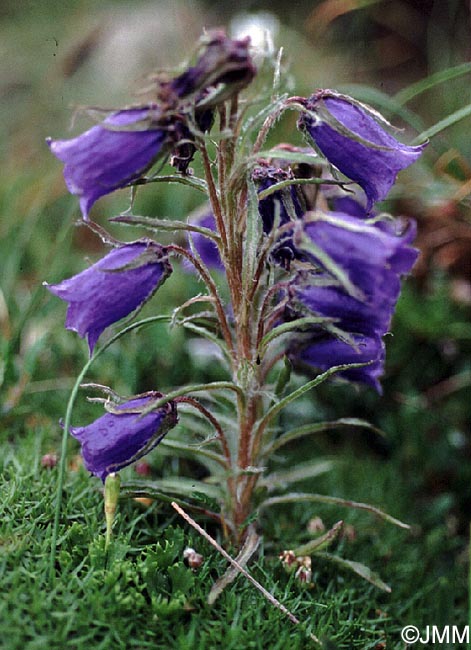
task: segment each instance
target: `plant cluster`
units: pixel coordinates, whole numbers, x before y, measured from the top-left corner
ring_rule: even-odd
[[[69,140],[49,140],[50,149],[64,164],[64,176],[69,191],[79,197],[83,220],[110,249],[100,261],[73,277],[48,286],[49,291],[68,303],[66,327],[87,339],[91,356],[72,393],[64,428],[80,441],[85,467],[104,482],[115,481],[117,472],[153,449],[181,417],[189,421],[196,432],[206,431],[203,443],[173,441],[174,453],[190,453],[205,468],[206,480],[127,484],[127,492],[178,502],[218,522],[227,537],[240,548],[250,543],[256,513],[277,503],[308,499],[336,503],[342,500],[320,495],[287,494],[270,496],[271,486],[278,484],[267,468],[274,451],[323,427],[319,424],[281,431],[278,417],[281,411],[305,393],[331,377],[367,385],[380,392],[385,354],[384,341],[400,292],[401,277],[409,273],[417,257],[414,223],[378,211],[377,203],[385,199],[399,172],[417,160],[425,145],[407,146],[391,135],[390,125],[372,108],[332,90],[317,90],[308,98],[279,93],[277,65],[272,95],[265,106],[248,91],[257,74],[248,39],[231,39],[221,30],[204,36],[192,65],[175,77],[156,77],[149,103],[113,111],[87,131]],[[226,380],[180,387],[163,396],[154,385],[148,393],[123,398],[104,386],[106,414],[85,427],[70,427],[71,412],[78,388],[93,361],[123,334],[155,322],[170,322],[210,341],[226,374]],[[197,215],[180,221],[136,216],[131,208],[111,221],[145,228],[149,231],[186,231],[187,245],[158,243],[151,238],[119,242],[89,217],[92,206],[103,196],[125,187],[133,189],[155,182],[184,183],[207,197]],[[96,350],[96,343],[104,331],[148,302],[164,281],[171,281],[172,263],[182,261],[194,269],[206,291],[176,308],[172,315],[159,314],[128,325]],[[298,127],[306,140],[305,148],[283,143],[265,150],[266,137],[285,111],[298,111]],[[199,178],[189,166],[198,154],[204,174]],[[164,163],[172,165],[175,173],[162,174]],[[312,461],[305,472],[314,472]],[[293,370],[298,378],[293,389]]]

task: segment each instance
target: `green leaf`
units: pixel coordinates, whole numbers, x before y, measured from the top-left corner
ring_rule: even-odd
[[[177,231],[181,230],[185,231],[198,233],[214,241],[219,242],[220,238],[218,234],[212,230],[189,223],[177,220],[167,219],[160,219],[144,216],[123,214],[109,219],[111,222],[122,223],[128,225],[136,225],[143,226],[150,230],[161,231],[159,230],[170,231]]]
[[[149,482],[145,481],[128,481],[122,487],[122,492],[133,495],[138,492],[140,496],[146,496],[167,502],[174,500],[168,493],[185,497],[191,497],[196,493],[200,493],[214,500],[219,501],[222,497],[222,490],[218,487],[214,485],[210,485],[204,482],[183,477],[178,477],[174,478],[169,478],[157,479]]]
[[[297,152],[274,148],[269,150],[260,151],[257,155],[253,157],[253,163],[256,164],[257,160],[261,158],[276,159],[286,160],[290,162],[299,163],[304,163],[313,166],[318,165],[322,165],[323,163],[322,159],[314,152],[310,153]]]
[[[329,531],[320,536],[303,545],[293,549],[293,553],[297,556],[304,556],[313,554],[318,552],[325,548],[335,541],[341,532],[343,527],[343,521],[339,520]]]
[[[363,510],[375,515],[386,521],[404,529],[410,529],[410,526],[386,513],[377,507],[364,503],[331,496],[312,493],[290,493],[288,494],[271,497],[262,502],[259,507],[262,509],[275,505],[289,503],[310,502],[314,502],[340,506]]]
[[[278,100],[265,106],[255,115],[244,122],[241,132],[244,136],[253,132],[258,131],[268,117],[272,115],[274,116],[281,111],[285,102],[289,95],[285,94],[280,96]]]
[[[177,183],[187,185],[204,193],[207,195],[208,191],[207,182],[203,179],[188,175],[161,175],[159,176],[145,177],[132,183],[133,186],[142,185],[161,182],[166,183]]]
[[[259,355],[262,357],[265,352],[267,345],[276,338],[284,334],[298,329],[302,331],[313,325],[321,325],[327,323],[331,323],[333,319],[322,317],[313,316],[311,317],[304,317],[285,323],[274,328],[264,336],[259,345]]]
[[[471,104],[467,104],[467,105],[456,111],[424,131],[418,136],[415,138],[414,143],[421,143],[437,135],[437,134],[471,115]]]
[[[151,574],[158,569],[163,570],[173,565],[181,556],[184,545],[184,533],[182,529],[170,526],[165,529],[165,539],[157,542],[154,548],[149,549],[145,560],[146,568]]]
[[[245,229],[246,235],[242,265],[242,278],[243,286],[251,290],[252,286],[251,279],[255,277],[258,260],[259,245],[262,232],[262,223],[258,208],[258,196],[254,183],[249,178],[248,185],[248,201],[246,227]]]
[[[268,196],[284,188],[296,185],[339,185],[343,187],[352,184],[351,182],[332,179],[314,178],[302,179],[304,178],[294,178],[281,181],[272,185],[266,189],[258,193],[258,200],[260,201],[264,199]]]
[[[231,357],[226,345],[224,341],[206,327],[194,323],[189,320],[185,320],[181,322],[181,323],[184,328],[189,330],[201,337],[205,338],[215,344],[221,351],[226,359],[226,360],[230,361]]]
[[[183,564],[176,564],[168,568],[168,574],[169,574],[172,586],[172,595],[182,594],[186,595],[194,587],[195,577],[191,571]]]
[[[226,463],[225,458],[219,454],[204,447],[199,444],[192,444],[184,443],[173,439],[165,438],[160,442],[159,446],[170,450],[177,453],[173,455],[189,458],[195,458],[200,461],[206,459],[213,461],[225,467]]]
[[[276,415],[284,408],[292,402],[299,398],[304,394],[336,374],[345,370],[362,367],[369,364],[362,363],[357,364],[346,364],[335,366],[320,374],[315,378],[292,392],[271,407],[266,413],[259,423],[257,429],[256,435],[259,435]]]
[[[400,104],[404,104],[408,102],[413,98],[427,90],[432,88],[437,85],[471,72],[471,62],[467,62],[437,72],[408,86],[400,91],[394,96],[394,100]]]
[[[176,398],[196,392],[203,392],[225,390],[230,390],[240,395],[243,395],[243,391],[239,386],[232,382],[222,381],[217,382],[212,382],[205,384],[195,384],[184,386],[168,393],[166,395],[152,403],[140,412],[142,417],[153,411],[153,410],[161,407],[170,401]]]
[[[358,418],[342,418],[337,420],[312,424],[308,424],[294,429],[283,434],[267,446],[265,453],[270,454],[287,444],[293,441],[303,437],[334,429],[341,427],[347,427],[362,428],[370,430],[385,438],[386,434],[380,429],[365,420]]]
[[[287,356],[284,356],[283,361],[283,365],[280,370],[278,375],[274,392],[276,397],[279,398],[281,397],[291,378],[292,366],[291,362]]]
[[[317,477],[330,471],[334,465],[334,461],[324,460],[317,460],[299,464],[294,467],[284,471],[274,472],[262,478],[259,482],[259,484],[266,487],[270,490],[277,488],[284,488],[290,484],[300,481]]]
[[[315,555],[316,557],[330,561],[344,568],[348,569],[369,582],[378,588],[388,593],[392,591],[389,585],[382,581],[378,574],[372,571],[370,568],[363,564],[358,562],[344,559],[329,553],[322,552]]]

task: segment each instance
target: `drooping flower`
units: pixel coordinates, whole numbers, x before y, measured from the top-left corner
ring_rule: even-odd
[[[222,98],[218,94],[218,102],[223,101],[232,94],[237,92],[250,83],[255,75],[256,70],[249,53],[250,39],[229,39],[223,30],[214,30],[208,34],[207,38],[203,41],[204,48],[195,65],[191,67],[171,81],[170,85],[173,91],[181,98],[219,84],[224,84],[228,86],[227,91]]]
[[[385,198],[395,181],[398,172],[416,162],[427,143],[416,146],[404,145],[386,131],[381,124],[381,116],[350,98],[327,90],[320,90],[307,99],[305,104],[307,111],[300,116],[298,125],[313,141],[326,158],[346,176],[360,185],[367,196],[367,213],[371,210],[374,203]]]
[[[48,139],[48,144],[53,154],[64,163],[64,178],[70,193],[80,196],[80,206],[84,219],[88,219],[89,212],[94,203],[101,197],[136,180],[162,156],[167,153],[166,141],[169,133],[162,124],[162,114],[157,105],[123,110],[110,115],[100,124],[94,126],[77,137],[67,140],[56,140]]]
[[[419,252],[410,245],[416,232],[412,223],[405,231],[399,230],[400,221],[371,223],[348,215],[331,213],[314,215],[311,221],[307,222],[300,243],[301,249],[318,271],[299,273],[290,287],[289,318],[310,314],[332,319],[333,329],[314,327],[309,334],[304,334],[291,343],[289,354],[295,364],[325,370],[336,365],[351,363],[370,363],[363,367],[342,372],[341,377],[370,384],[380,392],[379,376],[383,373],[384,349],[382,338],[388,331],[400,291],[400,277],[409,273]]]
[[[290,221],[301,217],[306,210],[300,205],[300,196],[298,195],[296,186],[293,184],[269,194],[264,198],[260,199],[259,204],[259,211],[263,224],[263,229],[266,234],[270,233],[276,222],[278,227],[285,224]],[[279,168],[264,164],[261,164],[254,169],[252,176],[256,183],[258,192],[261,193],[278,183],[283,181],[294,180],[294,176],[289,168],[285,169]]]
[[[264,234],[270,235],[274,228],[279,228],[302,218],[306,209],[296,185],[292,184],[268,194],[259,200],[258,209],[262,221]],[[261,194],[280,182],[294,180],[294,175],[289,167],[285,169],[260,162],[253,172],[252,177],[256,185],[258,193]],[[299,255],[292,241],[293,229],[288,227],[275,241],[270,257],[272,261],[288,269],[292,260]]]
[[[385,353],[384,344],[381,338],[356,335],[352,335],[348,343],[332,335],[325,333],[321,335],[317,332],[309,339],[301,340],[295,343],[289,354],[290,359],[298,369],[310,372],[317,370],[326,371],[331,368],[339,365],[363,363],[367,365],[342,371],[337,376],[352,382],[359,382],[370,386],[381,394],[382,390],[379,380],[384,371],[384,365]]]
[[[165,280],[172,270],[164,249],[156,243],[148,240],[142,240],[112,249],[104,258],[79,274],[54,285],[46,285],[50,292],[69,303],[66,320],[66,328],[75,331],[83,338],[87,338],[91,354],[101,333],[109,326],[132,312],[146,301]]]
[[[314,263],[344,283],[344,287],[348,292],[348,282],[353,288],[350,294],[364,297],[376,304],[378,296],[383,293],[391,300],[397,300],[400,291],[399,276],[410,272],[419,252],[410,245],[416,235],[415,222],[402,220],[370,222],[338,213],[328,214],[316,214],[311,221],[306,223],[304,230],[306,238],[299,246]]]
[[[118,471],[148,453],[162,440],[165,435],[178,421],[175,403],[170,402],[159,408],[144,415],[141,414],[150,403],[162,397],[162,393],[152,392],[142,397],[135,398],[116,407],[116,411],[107,413],[85,427],[70,427],[70,434],[80,441],[85,466],[89,471],[104,481],[108,474]]]

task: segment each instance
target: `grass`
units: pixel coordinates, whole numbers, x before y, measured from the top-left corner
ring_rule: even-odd
[[[1,441],[3,476],[0,499],[0,533],[2,598],[0,606],[3,645],[7,650],[45,648],[219,648],[223,641],[226,648],[312,648],[306,633],[313,632],[333,648],[377,648],[383,641],[390,648],[403,648],[399,630],[408,623],[424,629],[426,625],[465,624],[464,605],[466,589],[461,553],[464,541],[450,523],[450,498],[440,495],[411,507],[410,494],[398,478],[400,470],[397,457],[387,462],[372,454],[360,456],[353,448],[345,448],[334,470],[314,484],[317,491],[371,501],[414,524],[411,534],[362,513],[325,506],[280,507],[264,516],[265,542],[260,554],[250,566],[251,573],[304,623],[296,628],[240,575],[212,607],[205,603],[211,585],[225,570],[227,562],[168,507],[155,503],[148,508],[133,501],[122,501],[109,558],[104,553],[104,521],[99,483],[79,466],[68,470],[59,536],[55,583],[50,583],[48,568],[57,470],[42,467],[41,454],[52,449],[49,427],[40,423],[11,438],[5,430]],[[389,596],[347,572],[314,558],[312,585],[304,585],[283,570],[277,556],[284,549],[309,538],[305,528],[313,516],[319,516],[329,525],[342,518],[355,528],[355,537],[340,539],[336,552],[344,557],[369,564],[393,589]],[[188,545],[204,555],[203,565],[195,573],[183,563],[183,550]]]

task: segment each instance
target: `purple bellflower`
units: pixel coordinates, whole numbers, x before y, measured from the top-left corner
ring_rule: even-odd
[[[53,154],[64,163],[64,178],[70,193],[80,196],[80,206],[84,219],[88,219],[89,212],[94,203],[101,197],[136,180],[156,162],[157,158],[167,153],[166,141],[168,137],[168,132],[161,123],[162,115],[160,109],[156,106],[121,110],[109,116],[100,124],[93,127],[77,137],[67,140],[47,140]]]
[[[256,71],[249,53],[250,38],[238,39],[229,39],[223,30],[214,30],[208,34],[208,38],[204,44],[204,49],[194,66],[189,68],[170,82],[171,89],[181,98],[191,95],[196,92],[221,84],[227,84],[230,95],[237,92],[250,83],[255,75]]]
[[[290,356],[295,364],[325,370],[336,365],[370,362],[368,366],[343,372],[340,376],[355,381],[361,381],[370,385],[380,392],[379,376],[383,373],[384,355],[383,336],[387,333],[400,291],[400,277],[410,272],[419,252],[410,245],[415,235],[415,228],[412,222],[404,232],[397,231],[400,221],[371,223],[348,215],[331,213],[327,215],[317,215],[304,227],[304,239],[300,243],[301,249],[319,271],[299,273],[290,289],[290,312],[298,317],[307,313],[331,319],[336,332],[314,328],[309,337],[305,335],[291,345]]]
[[[299,342],[298,347],[294,346],[289,355],[292,362],[296,367],[309,373],[315,369],[323,371],[338,365],[361,363],[369,364],[360,367],[347,369],[336,375],[348,381],[362,383],[371,387],[381,394],[382,390],[379,380],[384,371],[385,350],[383,341],[377,337],[369,337],[358,335],[352,335],[348,343],[332,335],[326,334],[311,337],[311,341]]]
[[[175,405],[172,401],[161,407],[142,416],[142,413],[152,400],[156,400],[163,396],[160,392],[152,392],[143,397],[138,397],[116,407],[116,412],[108,412],[87,426],[83,427],[71,427],[70,432],[81,444],[81,449],[85,467],[104,482],[108,474],[116,472],[145,455],[159,443],[170,429],[175,426],[178,420]]]
[[[278,227],[283,225],[302,216],[306,210],[301,206],[299,196],[295,184],[274,192],[259,201],[259,211],[263,224],[263,229],[266,234],[270,233],[277,219],[278,221]],[[273,167],[265,164],[260,164],[253,172],[252,176],[257,185],[257,189],[259,193],[268,189],[277,183],[295,178],[291,170]]]
[[[121,246],[110,251],[105,257],[81,273],[54,285],[46,285],[50,292],[69,303],[66,320],[66,328],[75,331],[83,338],[87,338],[91,354],[100,335],[110,325],[128,315],[145,302],[165,280],[172,270],[163,248],[155,242],[145,240]]]
[[[304,230],[306,237],[304,245],[301,241],[301,247],[316,265],[333,274],[342,282],[342,277],[353,286],[352,295],[371,301],[373,305],[377,304],[378,296],[383,293],[390,299],[396,302],[400,289],[399,276],[409,272],[416,260],[419,252],[410,246],[416,234],[415,222],[408,222],[404,228],[404,222],[399,220],[370,223],[344,214],[330,213],[316,215],[312,221],[306,223]],[[309,240],[315,245],[316,249],[309,248]],[[329,259],[336,265],[330,268]]]
[[[274,192],[259,200],[258,208],[265,234],[269,235],[275,226],[278,228],[302,218],[306,209],[302,202],[302,195],[295,184]],[[261,161],[259,166],[252,172],[252,178],[256,184],[258,193],[265,191],[277,183],[295,178],[292,172],[289,168],[274,167]],[[291,261],[299,255],[292,241],[293,230],[292,228],[281,234],[275,243],[271,253],[271,260],[289,270]]]
[[[305,105],[308,112],[302,114],[297,125],[311,138],[315,145],[336,168],[346,176],[360,185],[366,194],[367,200],[366,211],[370,212],[374,203],[385,198],[395,181],[398,172],[412,164],[418,159],[426,145],[410,146],[402,144],[386,131],[380,124],[381,116],[350,98],[328,90],[320,90],[306,100]]]

